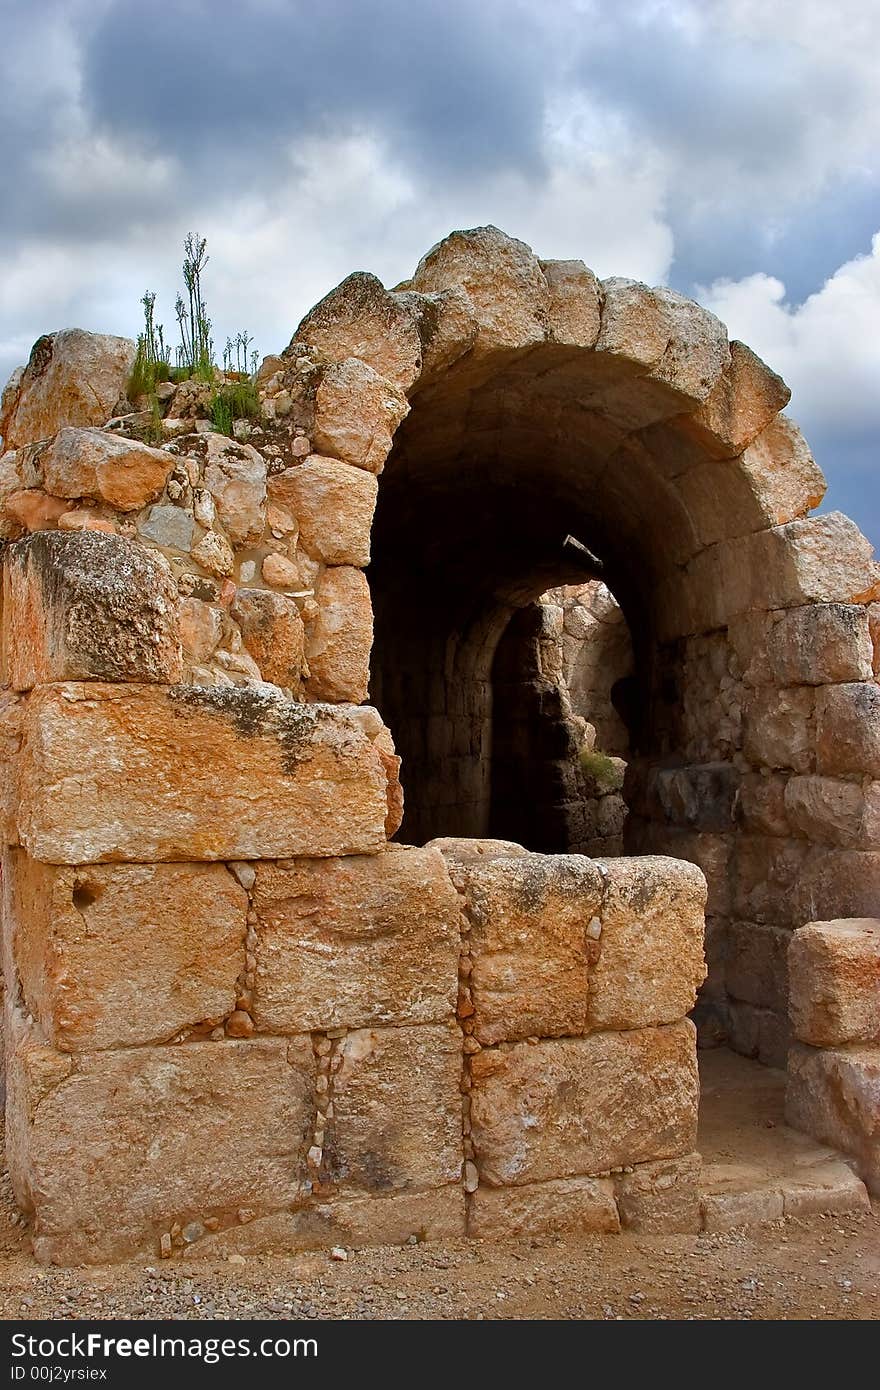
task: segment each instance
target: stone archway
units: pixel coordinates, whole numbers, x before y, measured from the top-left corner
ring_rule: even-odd
[[[816,917],[871,916],[880,902],[880,863],[874,819],[877,691],[871,634],[879,578],[870,545],[841,513],[810,517],[826,487],[797,425],[781,413],[790,395],[783,382],[703,308],[673,292],[613,279],[601,283],[579,262],[541,262],[525,245],[487,228],[452,235],[426,255],[411,281],[389,294],[371,276],[353,275],[307,316],[294,341],[337,358],[357,357],[398,388],[400,405],[384,405],[389,453],[380,483],[370,579],[376,613],[373,697],[387,718],[403,755],[410,835],[486,833],[489,802],[488,705],[492,656],[513,608],[580,576],[562,542],[571,533],[599,557],[633,633],[640,717],[628,783],[630,849],[693,859],[707,875],[711,985],[736,1048],[779,1064],[788,1046],[786,952],[791,930]]]
[[[701,975],[703,910],[707,908],[708,998],[738,1050],[777,1062],[787,1047],[788,959],[796,985],[791,1109],[806,1129],[851,1151],[868,1181],[879,1182],[875,1125],[857,1098],[879,1073],[874,927],[803,927],[807,921],[875,916],[880,875],[877,613],[880,573],[858,528],[842,515],[810,516],[825,487],[798,429],[783,415],[785,385],[701,307],[669,291],[595,277],[579,262],[541,262],[522,244],[491,228],[450,235],[395,292],[364,273],[349,277],[305,318],[288,349],[260,369],[261,423],[233,441],[170,413],[165,450],[132,441],[134,413],[107,426],[80,391],[70,420],[50,339],[3,397],[4,661],[4,938],[11,1172],[42,1259],[94,1259],[146,1248],[258,1249],[565,1225],[596,1229],[695,1221],[697,1068],[689,1013]],[[644,859],[539,855],[483,840],[491,807],[489,699],[493,656],[512,615],[550,587],[583,579],[583,546],[600,561],[634,637],[626,846]],[[395,736],[399,744],[416,848],[390,843],[402,822]],[[102,355],[121,390],[129,354],[116,343]],[[180,415],[204,409],[188,382],[173,397]],[[373,708],[366,706],[374,603],[376,612]],[[194,957],[188,929],[195,901],[203,931]]]

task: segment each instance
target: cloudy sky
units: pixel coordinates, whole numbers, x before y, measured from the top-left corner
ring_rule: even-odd
[[[172,326],[182,238],[192,228],[208,238],[207,298],[218,342],[246,327],[263,353],[284,347],[303,312],[353,268],[370,269],[390,285],[409,274],[422,253],[450,229],[492,222],[529,242],[545,257],[581,257],[597,271],[669,284],[703,301],[786,377],[794,392],[792,407],[830,481],[828,504],[846,510],[880,544],[880,111],[876,83],[880,9],[861,0],[323,0],[181,0],[158,6],[139,0],[0,0],[5,62],[0,104],[3,199],[0,215],[0,378],[25,358],[39,333],[73,325],[134,336],[144,289],[157,291],[159,319]]]

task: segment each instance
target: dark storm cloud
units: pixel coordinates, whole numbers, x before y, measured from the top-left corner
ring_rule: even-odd
[[[478,177],[491,167],[540,168],[543,100],[553,29],[539,9],[518,4],[465,0],[325,0],[322,4],[260,0],[183,0],[163,15],[139,0],[120,0],[92,27],[85,54],[86,90],[90,110],[99,124],[186,157],[210,150],[222,166],[225,151],[237,164],[263,170],[266,154],[293,135],[345,133],[366,125],[430,174]]]

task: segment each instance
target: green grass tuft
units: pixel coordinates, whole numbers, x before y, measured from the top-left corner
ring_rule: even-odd
[[[621,784],[621,770],[618,762],[611,757],[598,751],[582,749],[579,756],[581,768],[585,774],[594,784],[598,792],[605,793],[618,790]]]
[[[209,412],[216,430],[232,437],[234,421],[242,418],[253,421],[260,419],[260,399],[255,385],[248,377],[241,380],[226,383],[216,390],[209,404]]]

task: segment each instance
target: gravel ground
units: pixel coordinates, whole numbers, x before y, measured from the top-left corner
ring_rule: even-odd
[[[61,1270],[40,1268],[30,1254],[26,1230],[14,1223],[7,1182],[3,1180],[0,1209],[0,1317],[6,1319],[86,1318],[429,1319],[876,1319],[880,1310],[880,1205],[869,1214],[783,1222],[749,1231],[697,1236],[540,1238],[497,1244],[463,1241],[348,1252],[344,1261],[322,1253],[216,1262],[143,1260],[118,1266]]]

